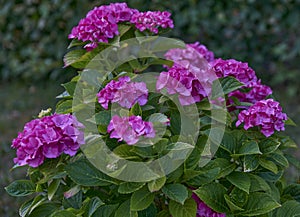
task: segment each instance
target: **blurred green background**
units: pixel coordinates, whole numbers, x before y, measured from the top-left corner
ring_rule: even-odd
[[[10,148],[11,140],[17,136],[17,132],[22,130],[25,123],[30,120],[41,110],[55,105],[55,97],[63,90],[60,84],[72,77],[75,72],[71,69],[63,69],[62,57],[65,53],[69,42],[67,38],[71,30],[87,12],[96,5],[105,4],[117,1],[58,0],[0,0],[0,99],[1,103],[0,112],[0,216],[18,216],[17,211],[21,201],[9,196],[4,192],[3,187],[16,178],[24,177],[25,171],[8,171],[13,165],[12,159],[15,154]],[[256,0],[235,0],[229,1],[223,0],[187,0],[183,1],[173,0],[168,1],[152,0],[129,0],[128,5],[142,11],[147,10],[170,10],[175,23],[175,28],[169,36],[182,39],[187,42],[199,41],[204,44],[219,57],[225,58],[234,58],[241,61],[248,62],[265,84],[270,85],[273,89],[275,97],[279,100],[290,117],[300,126],[300,119],[300,58],[300,0]],[[299,128],[288,128],[287,131],[296,142],[300,145],[300,133]],[[299,179],[299,171],[292,168],[290,172],[292,179]]]

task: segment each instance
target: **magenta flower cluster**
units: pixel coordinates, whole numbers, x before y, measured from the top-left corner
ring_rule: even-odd
[[[118,23],[123,22],[129,22],[135,24],[136,28],[142,31],[148,29],[154,33],[158,33],[158,27],[165,28],[172,28],[174,27],[172,19],[170,18],[171,14],[168,12],[153,11],[143,12],[139,12],[138,10],[129,8],[126,3],[112,3],[109,5],[105,5],[98,7],[96,7],[87,14],[85,18],[81,19],[78,25],[74,27],[69,35],[69,39],[77,39],[84,42],[88,42],[85,46],[86,50],[91,50],[97,47],[99,42],[108,43],[108,40],[119,34],[118,27]]]
[[[233,59],[225,60],[219,58],[214,61],[212,65],[214,70],[219,77],[223,77],[232,76],[236,78],[238,80],[243,83],[247,86],[249,84],[257,81],[257,78],[255,72],[252,68],[248,66],[248,63],[241,62]]]
[[[117,141],[125,141],[128,145],[132,145],[138,142],[139,138],[142,136],[149,138],[154,138],[155,136],[155,132],[153,126],[154,125],[150,122],[143,121],[141,117],[139,116],[120,117],[116,115],[114,116],[113,116],[107,128],[107,132],[110,133],[110,138],[115,138],[119,140]]]
[[[172,95],[173,94],[177,94],[181,105],[188,105],[193,104],[200,101],[207,96],[207,93],[197,77],[191,72],[187,69],[181,66],[174,64],[168,71],[164,71],[160,73],[156,84],[156,88],[159,92],[164,88],[166,88],[168,93]]]
[[[226,217],[226,214],[224,213],[220,213],[216,212],[209,207],[202,201],[201,201],[197,195],[193,193],[192,196],[192,198],[196,201],[197,205],[197,213],[196,217]]]
[[[117,23],[124,21],[130,21],[131,17],[135,10],[128,8],[126,3],[113,3],[109,5],[105,5],[98,7],[96,7],[87,14],[85,18],[81,19],[78,25],[73,28],[68,38],[72,39],[76,38],[81,41],[86,41],[90,42],[84,47],[89,50],[97,47],[99,42],[103,42],[107,43],[109,39],[114,37],[114,36],[119,34],[118,27]]]
[[[164,28],[174,28],[173,20],[170,18],[172,14],[166,11],[163,12],[159,11],[146,11],[148,12],[144,12],[134,13],[131,18],[130,22],[134,24],[136,28],[143,32],[143,31],[148,30],[156,34],[158,33],[158,29],[159,27]]]
[[[284,121],[287,120],[287,116],[284,112],[283,114],[280,104],[272,99],[268,99],[266,100],[262,100],[257,102],[247,110],[244,110],[240,112],[238,116],[238,120],[236,124],[236,126],[238,126],[243,123],[244,123],[244,129],[247,130],[250,128],[257,126],[261,128],[261,132],[267,137],[271,136],[274,132],[275,130],[278,131],[284,131],[285,129],[284,125]]]
[[[84,135],[82,131],[83,125],[77,121],[76,117],[71,115],[59,114],[55,114],[50,116],[46,116],[40,119],[35,119],[29,122],[24,126],[24,130],[18,134],[17,138],[14,139],[12,143],[12,148],[17,149],[17,157],[13,159],[15,163],[21,166],[27,164],[32,167],[37,167],[43,163],[45,158],[56,158],[63,153],[74,156],[81,145],[84,144]]]
[[[99,104],[100,103],[103,108],[108,109],[108,105],[110,102],[113,103],[117,103],[121,106],[126,108],[130,108],[136,103],[137,103],[142,106],[146,104],[147,102],[148,94],[148,90],[145,83],[143,82],[131,82],[130,77],[126,76],[125,76],[118,78],[118,81],[113,80],[108,83],[97,95],[98,99]]]
[[[237,90],[230,93],[229,92],[229,97],[235,97],[241,101],[241,102],[245,102],[254,103],[261,100],[265,99],[268,96],[272,94],[272,89],[268,86],[261,84],[260,80],[254,83],[249,83],[251,84],[247,85],[247,88],[251,88],[250,89],[248,92]]]
[[[196,43],[186,45],[186,48],[183,49],[179,48],[170,49],[165,55],[166,59],[171,60],[180,65],[186,68],[190,68],[191,65],[198,65],[197,61],[198,62],[202,62],[203,58],[207,61],[210,62],[214,61],[214,55],[212,51],[210,51],[203,45],[198,42],[194,42]]]
[[[271,88],[265,85],[261,84],[261,81],[257,77],[254,70],[248,66],[248,63],[244,63],[233,59],[225,60],[221,59],[217,59],[212,63],[214,71],[216,72],[217,76],[222,77],[233,76],[245,85],[241,88],[243,90],[237,90],[232,92],[227,96],[232,97],[236,97],[239,101],[244,102],[254,103],[264,99],[272,93]],[[230,105],[233,101],[229,99],[229,103]]]

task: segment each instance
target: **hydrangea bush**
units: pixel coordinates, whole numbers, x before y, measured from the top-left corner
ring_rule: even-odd
[[[225,60],[215,57],[214,53],[198,42],[186,44],[178,40],[165,38],[158,36],[174,27],[170,12],[152,11],[142,12],[128,7],[125,3],[116,3],[93,8],[72,30],[69,36],[72,40],[64,60],[64,66],[78,68],[78,75],[64,85],[65,92],[61,94],[54,113],[49,110],[40,112],[38,118],[29,122],[13,141],[12,148],[16,149],[15,169],[21,166],[29,167],[26,179],[15,181],[5,188],[11,196],[28,196],[28,200],[19,209],[20,216],[40,216],[137,217],[172,217],[257,216],[265,217],[297,216],[300,212],[300,184],[287,184],[283,175],[290,163],[298,161],[287,154],[287,150],[298,146],[283,132],[286,125],[294,125],[273,97],[271,88],[261,82],[252,68],[246,63],[231,59]]]

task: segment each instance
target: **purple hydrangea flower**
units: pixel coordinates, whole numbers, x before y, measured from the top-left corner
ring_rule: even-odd
[[[120,141],[125,141],[128,145],[132,145],[138,142],[139,138],[139,137],[143,136],[149,138],[153,138],[155,137],[155,133],[152,122],[144,122],[140,116],[120,117],[116,115],[114,116],[113,116],[108,126],[107,131],[109,134],[110,132],[110,138],[117,138],[119,142]]]
[[[172,28],[174,27],[173,20],[169,17],[172,15],[168,12],[166,11],[160,12],[162,11],[149,11],[145,12],[142,12],[134,13],[131,18],[130,22],[134,24],[138,30],[139,29],[140,31],[144,31],[147,29],[152,32],[156,34],[158,33],[158,29],[159,27],[164,28]]]
[[[284,131],[285,129],[284,125],[284,121],[287,120],[287,116],[284,112],[283,114],[280,104],[272,99],[268,99],[266,100],[262,100],[257,102],[247,110],[244,110],[240,112],[238,116],[238,120],[236,124],[236,126],[238,126],[242,123],[244,123],[244,129],[247,130],[250,128],[257,126],[261,127],[261,132],[267,137],[271,136],[274,132],[275,130],[278,131]]]
[[[236,78],[238,80],[243,83],[247,86],[248,84],[257,82],[257,78],[254,70],[248,66],[248,63],[240,62],[236,60],[233,59],[225,60],[219,58],[215,60],[212,64],[214,70],[219,77],[223,77],[232,76]]]
[[[189,105],[198,102],[202,99],[207,96],[207,94],[201,84],[199,80],[187,69],[177,65],[173,65],[167,72],[161,72],[158,78],[156,85],[156,90],[160,91],[164,88],[166,88],[169,94],[179,94],[178,98],[182,105]]]
[[[209,207],[202,201],[201,201],[197,195],[193,193],[192,196],[192,198],[196,201],[197,205],[197,213],[196,217],[226,217],[226,214],[224,213],[219,213],[214,211]]]
[[[166,59],[174,61],[177,64],[182,66],[186,68],[190,68],[191,65],[198,65],[198,61],[199,62],[203,61],[203,57],[206,61],[211,62],[214,60],[214,56],[213,52],[209,51],[206,47],[198,42],[197,42],[193,44],[187,44],[185,49],[177,48],[171,49],[164,55]]]
[[[123,107],[127,108],[131,108],[135,103],[139,103],[141,106],[146,104],[147,102],[148,94],[148,90],[145,83],[143,82],[130,82],[130,78],[128,77],[129,76],[119,77],[118,81],[113,80],[108,83],[97,95],[98,98],[98,102],[101,104],[103,108],[108,109],[108,106],[109,102],[114,103],[116,102]]]
[[[254,103],[261,100],[266,99],[266,97],[272,94],[272,90],[269,86],[261,84],[260,80],[254,83],[251,83],[245,87],[249,88],[251,89],[247,92],[243,92],[239,90],[234,91],[229,94],[229,97],[236,97],[241,102],[245,102]]]
[[[25,124],[23,132],[20,132],[17,137],[13,140],[12,144],[12,148],[17,149],[17,156],[14,160],[14,162],[21,166],[27,164],[32,167],[37,167],[42,164],[45,158],[56,158],[63,153],[74,156],[81,145],[84,144],[84,137],[83,132],[79,129],[84,128],[82,124],[78,122],[75,116],[62,114],[55,114],[50,116],[46,116],[40,119],[36,119],[29,122]]]
[[[78,25],[74,27],[69,35],[69,39],[73,39],[76,38],[81,41],[90,41],[85,47],[87,50],[91,50],[97,47],[99,42],[103,42],[107,43],[109,38],[113,38],[114,36],[119,34],[118,29],[118,22],[129,21],[134,13],[136,13],[136,10],[129,8],[126,3],[112,3],[109,5],[105,5],[98,7],[96,7],[87,14],[85,18],[81,19]]]

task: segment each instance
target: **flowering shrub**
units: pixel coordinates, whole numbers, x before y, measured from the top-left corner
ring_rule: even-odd
[[[94,8],[72,31],[68,38],[73,39],[64,60],[65,65],[78,69],[78,75],[64,85],[66,91],[59,95],[55,113],[42,112],[38,118],[26,124],[23,130],[13,142],[12,147],[17,149],[16,167],[28,165],[28,179],[15,181],[5,188],[11,196],[33,196],[20,207],[20,216],[115,216],[201,217],[222,216],[296,216],[299,212],[300,184],[286,184],[283,174],[291,161],[298,161],[286,154],[286,149],[298,147],[284,132],[285,126],[293,123],[282,110],[281,105],[271,97],[272,90],[258,79],[253,69],[245,63],[234,60],[215,59],[214,54],[198,42],[186,45],[181,41],[157,36],[169,28],[174,28],[170,12],[141,12],[127,7],[124,2]],[[152,72],[159,69],[159,73]]]

